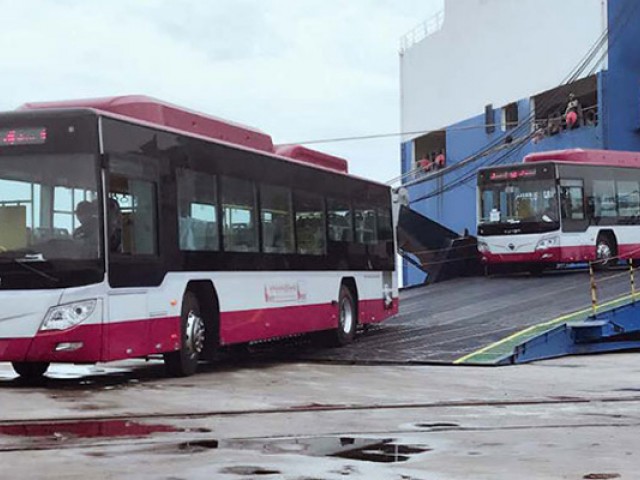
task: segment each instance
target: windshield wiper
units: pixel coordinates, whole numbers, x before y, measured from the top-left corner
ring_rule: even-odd
[[[25,269],[51,281],[57,284],[60,280],[58,278],[40,270],[34,267],[29,263],[38,262],[44,262],[45,260],[43,254],[29,254],[21,258],[12,258],[13,262],[19,265]]]

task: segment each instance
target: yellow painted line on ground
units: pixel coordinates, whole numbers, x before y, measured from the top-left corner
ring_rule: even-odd
[[[464,363],[473,357],[483,354],[504,344],[514,340],[520,336],[523,336],[536,329],[545,327],[549,327],[569,321],[573,318],[584,315],[592,311],[590,307],[581,310],[555,318],[549,321],[534,325],[522,330],[480,349],[455,360],[452,364],[460,364]],[[597,309],[598,311],[624,301],[633,299],[634,294],[627,294],[599,305]],[[638,298],[640,292],[634,296]]]

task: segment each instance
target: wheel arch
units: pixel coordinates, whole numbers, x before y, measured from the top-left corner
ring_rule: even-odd
[[[203,353],[204,357],[210,359],[220,344],[220,312],[219,301],[216,288],[211,280],[190,280],[185,288],[185,292],[192,292],[196,297],[201,310],[201,314],[205,320],[205,328],[208,340],[205,345],[205,349]]]
[[[353,277],[343,277],[340,284],[340,288],[343,286],[347,287],[350,291],[353,297],[355,305],[356,311],[356,320],[357,324],[360,324],[359,314],[360,310],[359,305],[359,297],[356,279]]]
[[[614,231],[610,229],[600,229],[596,237],[596,245],[601,238],[606,238],[610,240],[614,255],[617,255],[619,250],[618,247],[618,241]]]

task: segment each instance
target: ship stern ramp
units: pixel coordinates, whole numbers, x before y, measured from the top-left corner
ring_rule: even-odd
[[[640,348],[640,294],[630,295],[629,274],[624,269],[596,273],[598,300],[595,316],[592,308],[589,273],[585,270],[551,272],[538,277],[526,275],[458,278],[449,281],[401,291],[399,315],[358,336],[355,343],[344,349],[306,349],[298,358],[332,363],[369,364],[499,366],[516,364],[568,355],[624,350]]]

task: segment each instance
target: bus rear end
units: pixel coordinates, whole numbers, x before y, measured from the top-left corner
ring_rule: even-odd
[[[0,361],[11,361],[18,373],[28,376],[38,375],[53,361],[78,362],[99,362],[101,354],[102,303],[99,297],[105,277],[103,214],[100,187],[99,147],[97,115],[87,110],[41,112],[22,112],[9,113],[0,115],[0,265]]]
[[[541,270],[563,262],[560,232],[560,213],[556,169],[553,162],[533,165],[525,164],[480,170],[478,177],[478,247],[483,263],[489,267],[500,266],[511,269]]]

